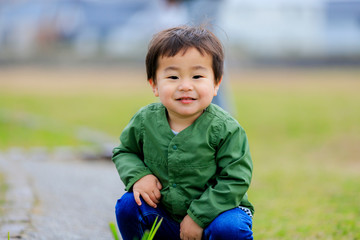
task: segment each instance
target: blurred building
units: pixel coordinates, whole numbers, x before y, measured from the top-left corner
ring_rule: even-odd
[[[233,0],[228,2],[223,10],[223,25],[225,30],[229,36],[229,41],[232,47],[241,53],[247,56],[259,58],[316,58],[320,59],[329,58],[360,58],[360,0],[273,0],[269,1],[255,0]]]
[[[27,60],[37,58],[54,59],[98,59],[105,58],[114,59],[143,58],[146,51],[148,42],[153,34],[159,30],[168,27],[187,23],[187,13],[183,6],[177,1],[168,2],[163,0],[52,0],[2,0],[0,4],[0,64],[8,61]],[[231,48],[231,54],[240,59],[329,59],[333,58],[350,59],[360,59],[360,0],[223,0],[219,13],[218,27],[224,30],[222,38],[227,48]]]

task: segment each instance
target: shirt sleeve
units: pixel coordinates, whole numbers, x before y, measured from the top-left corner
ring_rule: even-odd
[[[152,174],[150,170],[146,167],[143,160],[142,139],[142,124],[141,113],[136,113],[129,123],[125,128],[122,133],[120,137],[120,146],[113,148],[113,154],[112,159],[115,164],[121,179],[126,187],[125,190],[128,191],[132,188],[133,184],[145,175]]]
[[[232,122],[235,124],[224,124],[221,130],[223,134],[218,141],[217,154],[216,152],[217,169],[218,167],[215,184],[208,187],[200,197],[191,203],[187,213],[198,225],[204,228],[214,220],[217,216],[223,212],[239,206],[243,198],[247,198],[247,192],[251,182],[253,165],[249,150],[248,140],[245,132],[238,123]]]

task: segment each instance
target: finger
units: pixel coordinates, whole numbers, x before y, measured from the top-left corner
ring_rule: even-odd
[[[180,238],[181,240],[185,240],[189,238],[184,234],[184,232],[180,230]]]
[[[140,195],[140,193],[136,191],[133,192],[135,201],[138,205],[139,206],[141,206],[142,202],[141,204]]]
[[[161,192],[157,189],[156,188],[153,192],[154,195],[157,200],[160,200],[161,196]]]
[[[147,193],[142,193],[141,195],[146,203],[150,206],[152,206],[154,208],[158,207],[157,206],[151,199]]]
[[[161,185],[160,181],[157,180],[156,183],[158,189],[161,190],[162,188],[162,183]]]
[[[155,195],[154,196],[154,192],[152,191],[150,192],[145,192],[143,193],[147,194],[150,199],[153,203],[158,203],[159,202]]]
[[[151,198],[154,203],[158,204],[159,203],[159,199],[156,195],[155,192],[153,192],[151,193],[152,197]]]

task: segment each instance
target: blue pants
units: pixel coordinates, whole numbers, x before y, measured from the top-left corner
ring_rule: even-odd
[[[141,238],[146,229],[151,229],[156,217],[159,216],[158,221],[163,217],[163,221],[155,236],[155,239],[173,240],[180,239],[180,224],[172,219],[159,204],[157,208],[150,207],[142,199],[142,205],[138,206],[134,199],[133,193],[129,192],[123,195],[122,198],[117,201],[115,212],[116,212],[117,223],[123,239],[124,240],[142,239]],[[202,239],[216,240],[219,239],[253,239],[252,232],[252,219],[244,211],[239,208],[235,208],[222,213],[209,224],[204,230]]]

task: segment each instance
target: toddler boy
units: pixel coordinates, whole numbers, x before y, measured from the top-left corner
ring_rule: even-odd
[[[215,35],[203,27],[181,26],[162,31],[155,35],[150,43],[146,59],[147,77],[155,96],[160,98],[160,103],[154,103],[140,109],[133,117],[120,136],[121,144],[113,150],[113,160],[127,191],[116,204],[116,216],[119,229],[124,240],[136,238],[140,239],[145,230],[151,227],[157,215],[164,218],[155,239],[252,239],[252,216],[254,209],[246,196],[252,176],[252,163],[247,138],[244,130],[235,119],[219,107],[211,103],[219,88],[222,79],[224,55],[222,45]]]

